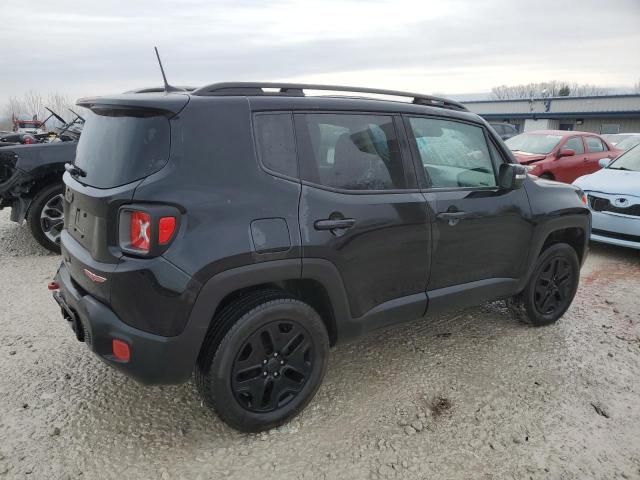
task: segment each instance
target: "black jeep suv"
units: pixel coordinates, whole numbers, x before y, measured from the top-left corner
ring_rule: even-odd
[[[569,307],[577,288],[581,264],[586,256],[591,218],[582,192],[573,187],[528,176],[486,122],[456,102],[428,96],[380,90],[293,84],[222,83],[182,92],[128,94],[79,100],[79,104],[92,110],[79,143],[75,162],[65,172],[65,227],[61,235],[63,261],[50,288],[79,340],[86,342],[101,359],[145,384],[185,383],[195,371],[195,381],[207,404],[228,424],[243,431],[259,431],[276,426],[295,416],[314,396],[326,371],[329,347],[381,327],[495,299],[513,299],[534,325],[554,323]],[[305,95],[305,90],[323,90],[410,97],[413,103],[384,99]]]

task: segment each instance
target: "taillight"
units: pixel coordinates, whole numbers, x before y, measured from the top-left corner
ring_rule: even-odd
[[[140,251],[142,253],[148,253],[150,248],[151,230],[151,217],[148,213],[139,211],[132,211],[130,215],[130,242],[128,246],[129,248]]]
[[[157,205],[145,205],[141,204],[122,207],[119,214],[119,245],[124,252],[136,255],[151,257],[162,254],[174,238],[179,225],[180,217],[179,210],[173,206]]]
[[[176,225],[176,217],[163,217],[159,219],[158,238],[158,243],[161,245],[165,245],[169,242],[173,235]]]

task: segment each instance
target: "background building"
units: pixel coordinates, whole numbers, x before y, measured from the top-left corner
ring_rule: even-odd
[[[527,100],[504,100],[468,101],[464,103],[469,110],[480,115],[490,122],[503,122],[516,125],[520,132],[524,131],[544,129],[579,130],[597,133],[617,133],[640,132],[640,94],[620,95],[577,97],[556,97]]]

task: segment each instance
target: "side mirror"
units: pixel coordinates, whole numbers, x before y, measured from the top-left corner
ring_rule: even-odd
[[[607,158],[601,158],[598,162],[599,166],[602,168],[607,168],[611,163],[611,159]]]
[[[521,187],[527,175],[527,169],[524,165],[508,163],[505,163],[500,166],[498,178],[498,186],[503,189],[514,190]]]
[[[561,149],[558,154],[558,158],[564,157],[575,156],[576,153],[575,150],[571,149]]]

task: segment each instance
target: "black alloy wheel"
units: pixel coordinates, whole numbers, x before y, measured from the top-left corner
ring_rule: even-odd
[[[292,320],[279,320],[263,326],[250,335],[238,352],[232,370],[232,388],[236,399],[246,409],[253,412],[271,412],[289,403],[303,388],[313,368],[312,361],[313,357],[312,346],[309,340],[309,334],[304,327]]]
[[[283,424],[298,414],[311,401],[321,384],[328,364],[329,338],[325,324],[316,311],[309,305],[283,291],[269,289],[249,292],[228,303],[214,318],[199,355],[195,371],[195,383],[205,402],[229,425],[244,432],[260,432]]]
[[[560,257],[553,257],[546,262],[541,269],[537,279],[534,296],[535,307],[541,315],[547,316],[551,316],[556,312],[565,308],[572,298],[573,276],[571,266],[566,258]]]
[[[526,313],[526,319],[535,326],[544,326],[555,322],[565,313],[570,306],[575,296],[579,284],[580,268],[580,263],[575,249],[566,243],[557,243],[548,247],[540,254],[529,280],[523,291],[511,300],[515,312],[520,316],[519,312]]]
[[[61,233],[64,227],[64,186],[60,183],[55,183],[43,187],[36,193],[30,206],[27,215],[27,223],[35,240],[43,247],[55,253],[60,253],[60,243]]]

